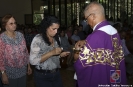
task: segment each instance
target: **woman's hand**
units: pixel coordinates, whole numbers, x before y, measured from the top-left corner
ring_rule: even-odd
[[[32,70],[30,66],[30,64],[28,64],[28,69],[27,74],[30,75],[32,74]]]
[[[9,84],[8,78],[6,73],[3,73],[2,76],[2,80],[3,84]]]
[[[59,47],[58,47],[54,49],[53,48],[52,53],[54,55],[59,55],[62,51],[63,50]]]
[[[60,57],[65,57],[69,55],[71,53],[69,52],[62,52],[60,55]]]
[[[41,63],[43,62],[52,56],[57,55],[58,55],[62,52],[62,48],[58,47],[55,48],[49,52],[46,53],[41,56],[40,64]]]

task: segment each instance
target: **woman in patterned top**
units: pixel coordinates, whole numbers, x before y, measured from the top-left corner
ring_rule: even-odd
[[[1,75],[0,78],[0,87],[3,87],[1,79]],[[0,35],[2,31],[1,26],[0,24]]]
[[[60,62],[59,59],[60,57],[64,57],[68,55],[69,55],[70,52],[62,52],[61,46],[60,48],[59,45],[59,39],[57,34],[56,34],[58,30],[59,26],[59,21],[56,17],[52,16],[47,16],[49,17],[45,17],[45,19],[43,19],[40,25],[40,29],[41,33],[36,35],[33,39],[31,44],[30,57],[30,63],[33,65],[35,65],[34,77],[36,86],[39,87],[63,87],[63,86],[59,70],[60,66]]]
[[[32,72],[32,71],[29,64],[28,63],[28,59],[29,61],[29,56],[26,46],[25,40],[23,34],[19,32],[15,31],[17,26],[16,27],[16,22],[13,16],[9,14],[7,15],[5,15],[2,19],[2,28],[6,30],[0,35],[0,70],[2,74],[2,81],[4,85],[4,87],[26,87],[26,80],[27,64],[28,64],[28,69],[28,74],[31,74]]]

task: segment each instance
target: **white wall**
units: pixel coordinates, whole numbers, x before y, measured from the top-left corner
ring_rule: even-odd
[[[32,0],[0,0],[0,17],[1,17],[6,14],[12,14],[16,19],[17,23],[21,24],[25,24],[25,22],[24,15],[27,14],[32,14],[31,1]]]

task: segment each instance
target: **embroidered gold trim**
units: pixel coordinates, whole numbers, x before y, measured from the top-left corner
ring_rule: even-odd
[[[81,50],[79,57],[81,62],[84,67],[88,66],[92,66],[97,64],[101,64],[105,65],[107,64],[113,67],[116,67],[116,69],[119,69],[119,65],[122,60],[124,59],[123,55],[122,46],[118,44],[118,39],[116,38],[112,38],[113,46],[114,48],[114,52],[113,50],[101,48],[95,49],[90,48],[90,45],[88,44],[82,49]]]

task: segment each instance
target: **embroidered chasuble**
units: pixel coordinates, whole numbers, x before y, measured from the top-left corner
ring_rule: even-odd
[[[121,85],[126,85],[126,73],[125,66],[124,55],[122,49],[120,38],[118,34],[116,29],[111,26],[107,21],[103,21],[97,25],[92,33],[86,39],[86,43],[85,45],[81,50],[79,54],[79,59],[75,62],[74,66],[76,71],[77,77],[78,86],[81,87],[114,87],[112,86],[119,87],[116,85],[123,86]]]

